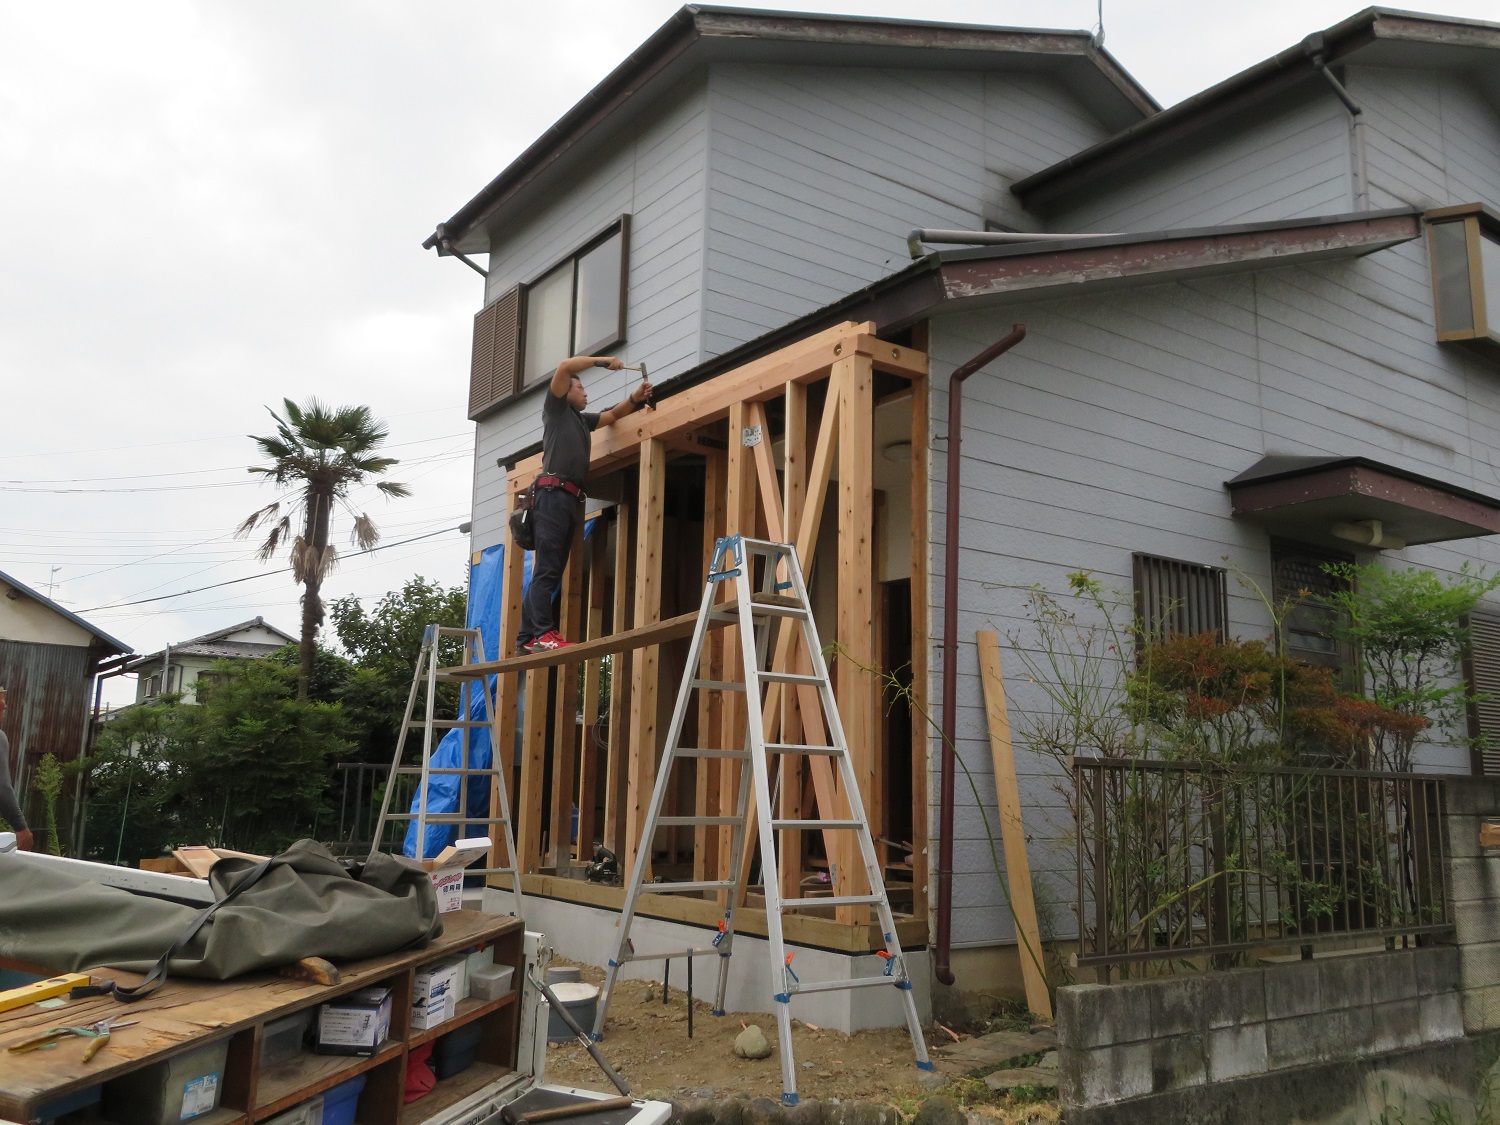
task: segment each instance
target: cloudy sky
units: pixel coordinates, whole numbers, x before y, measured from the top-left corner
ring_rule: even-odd
[[[368,490],[350,500],[383,528],[388,548],[344,563],[325,589],[373,600],[416,573],[448,583],[462,582],[468,543],[454,529],[468,517],[472,426],[464,419],[470,320],[481,300],[480,280],[459,263],[421,250],[420,241],[674,12],[674,0],[443,0],[132,1],[0,0],[0,565],[143,653],[258,614],[292,633],[298,629],[297,593],[281,561],[262,566],[231,532],[242,517],[273,497],[244,472],[255,452],[245,434],[272,431],[266,408],[286,397],[366,404],[389,423],[395,478],[413,486],[411,499],[387,503]],[[1264,0],[1251,4],[1172,0],[1104,0],[1107,48],[1167,106],[1355,12],[1353,0]],[[780,8],[1027,26],[1093,28],[1098,0],[781,0]],[[1445,13],[1500,20],[1500,0],[1444,0]],[[106,699],[133,696],[134,684],[115,680]],[[334,528],[342,545],[350,517]]]

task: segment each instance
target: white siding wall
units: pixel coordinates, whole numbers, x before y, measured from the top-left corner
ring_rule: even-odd
[[[533,281],[560,258],[624,213],[632,214],[626,344],[618,350],[627,362],[646,362],[654,381],[670,377],[694,367],[703,358],[699,350],[708,110],[701,80],[664,100],[663,112],[618,141],[565,189],[548,192],[547,200],[508,225],[490,257],[487,301],[493,301],[519,282]],[[505,509],[502,472],[496,460],[541,438],[541,400],[535,392],[497,410],[478,424],[475,465],[473,549],[479,550],[503,540]],[[632,372],[600,373],[588,378],[592,408],[603,409],[619,401],[640,376]]]
[[[1500,208],[1500,114],[1464,74],[1352,67],[1348,75],[1351,93],[1361,103],[1367,123],[1367,147],[1372,207],[1385,207],[1409,204],[1426,208],[1478,201]]]
[[[1035,583],[1063,592],[1067,571],[1090,570],[1110,589],[1129,595],[1131,552],[1142,551],[1230,568],[1266,588],[1269,582],[1268,538],[1261,529],[1232,520],[1223,483],[1267,453],[1363,454],[1489,494],[1500,492],[1494,449],[1500,438],[1500,369],[1434,343],[1425,243],[1418,241],[1358,261],[1163,286],[1122,294],[938,319],[934,324],[934,420],[946,417],[945,374],[1019,320],[1030,324],[1025,342],[966,385],[959,647],[959,750],[996,827],[990,758],[973,642],[975,629],[991,627],[1035,644],[1023,611],[1026,588]],[[1040,897],[1062,933],[1073,933],[1074,859],[1066,836],[1058,767],[1020,749],[1017,756]],[[1008,940],[1013,934],[972,792],[960,774],[956,822],[954,939],[959,944]],[[1386,553],[1387,562],[1453,571],[1466,560],[1500,566],[1500,542],[1477,539]],[[945,462],[935,454],[931,518],[933,591],[929,630],[941,639]],[[1240,637],[1265,636],[1270,619],[1254,592],[1231,577],[1231,628]],[[1040,689],[1025,682],[1017,653],[1002,654],[1017,730],[1042,701]],[[1423,763],[1434,770],[1468,770],[1467,752],[1432,746]]]
[[[1348,115],[1330,92],[1314,89],[1273,109],[1264,121],[1230,131],[1212,131],[1223,140],[1202,142],[1191,149],[1148,162],[1147,168],[1121,178],[1118,183],[1100,182],[1086,196],[1069,201],[1051,217],[1053,229],[1102,232],[1150,231],[1333,214],[1354,210]]]
[[[1045,78],[958,72],[726,65],[715,68],[710,83],[712,130],[703,352],[712,357],[908,265],[905,237],[913,227],[981,228],[988,217],[1013,226],[1034,227],[1009,194],[1008,184],[1104,137],[1104,130],[1063,87]]]

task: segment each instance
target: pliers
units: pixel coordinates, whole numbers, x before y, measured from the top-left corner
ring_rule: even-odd
[[[34,1051],[50,1045],[70,1036],[77,1036],[91,1040],[84,1051],[82,1061],[88,1063],[110,1040],[112,1031],[139,1023],[141,1021],[106,1018],[91,1025],[80,1027],[67,1026],[54,1028],[44,1033],[12,1045],[6,1049],[12,1053],[22,1053]]]

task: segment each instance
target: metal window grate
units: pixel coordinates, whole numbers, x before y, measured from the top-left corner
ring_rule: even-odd
[[[1226,572],[1221,568],[1137,553],[1133,557],[1133,578],[1136,616],[1144,636],[1153,641],[1176,635],[1195,635],[1210,632],[1222,640],[1227,636],[1227,591]]]

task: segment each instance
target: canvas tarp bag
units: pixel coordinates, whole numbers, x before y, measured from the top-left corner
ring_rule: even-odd
[[[536,485],[534,481],[531,486],[516,496],[509,521],[513,541],[521,550],[530,551],[535,549],[534,525],[532,519],[532,511],[535,501]]]
[[[267,861],[226,857],[215,864],[208,879],[217,900],[205,909],[141,896],[8,855],[0,855],[0,956],[64,972],[104,966],[148,974],[140,985],[118,989],[122,1001],[150,995],[170,974],[223,981],[249,972],[277,969],[309,956],[337,962],[357,960],[424,946],[443,931],[430,875],[413,861],[380,853],[352,873],[321,844],[303,839]]]

